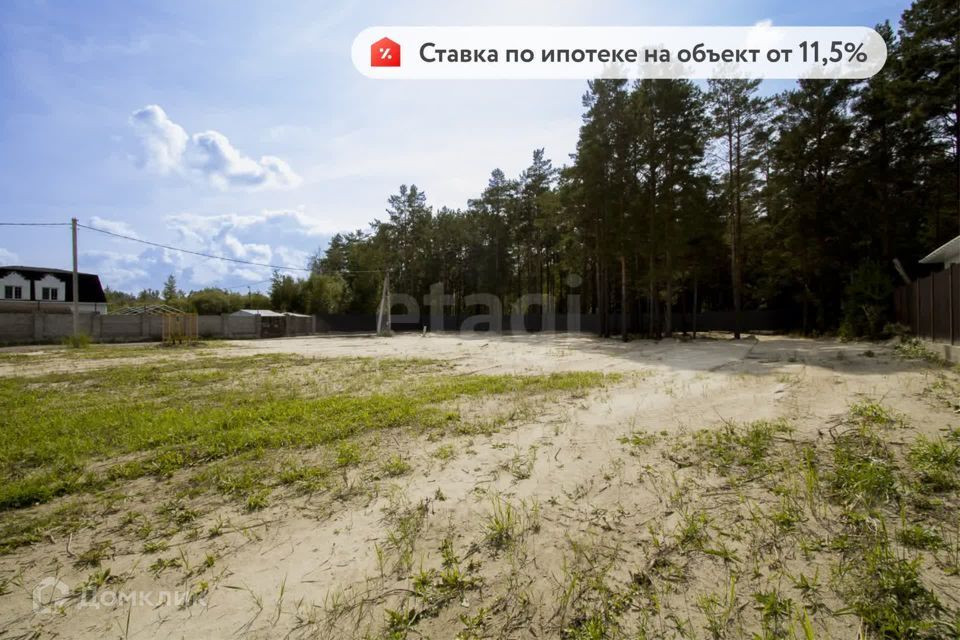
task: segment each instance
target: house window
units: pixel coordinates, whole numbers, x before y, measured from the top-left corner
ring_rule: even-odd
[[[22,287],[18,286],[8,286],[10,285],[4,287],[4,297],[7,299],[22,299]]]
[[[42,299],[46,301],[58,301],[58,288],[44,287],[42,289]]]

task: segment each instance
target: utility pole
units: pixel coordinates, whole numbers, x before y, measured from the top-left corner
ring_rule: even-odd
[[[78,286],[78,256],[77,227],[78,221],[75,217],[71,219],[72,239],[72,256],[73,260],[72,279],[72,299],[73,333],[74,337],[79,336],[79,308],[78,303],[79,299]]]

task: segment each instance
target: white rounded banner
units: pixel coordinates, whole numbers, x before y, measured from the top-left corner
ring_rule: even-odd
[[[365,28],[354,40],[351,53],[354,65],[363,75],[378,79],[536,79],[649,78],[864,79],[880,71],[887,57],[886,43],[875,30],[864,27],[778,27],[761,24],[749,27],[470,27],[390,26]]]

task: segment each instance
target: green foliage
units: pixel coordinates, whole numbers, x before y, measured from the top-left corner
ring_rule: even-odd
[[[271,286],[270,299],[271,308],[275,310],[300,313],[316,314],[337,313],[344,311],[349,307],[351,294],[347,283],[340,274],[327,275],[313,272],[307,279],[298,279],[275,272]]]
[[[895,468],[891,454],[876,435],[859,433],[846,435],[839,440],[835,448],[833,473],[830,479],[832,487],[838,499],[846,504],[870,506],[879,503],[891,501],[897,497],[897,486]]]
[[[909,360],[922,360],[928,363],[939,366],[948,366],[949,364],[942,357],[931,351],[923,341],[915,337],[902,337],[900,342],[895,347],[895,351],[898,357]]]
[[[921,436],[910,449],[908,459],[920,482],[921,486],[925,491],[937,493],[957,489],[960,485],[960,443],[955,440],[940,438],[933,440]]]
[[[188,305],[195,312],[201,315],[216,315],[235,312],[245,307],[245,297],[238,294],[233,294],[224,290],[209,288],[198,291],[192,291],[186,299]]]
[[[184,293],[177,288],[177,282],[174,275],[170,274],[165,282],[162,293],[163,300],[169,302],[182,297]]]
[[[918,0],[903,14],[899,34],[886,23],[876,26],[890,53],[883,70],[864,82],[805,80],[773,97],[764,96],[757,80],[711,80],[705,91],[685,80],[592,80],[583,98],[583,119],[572,164],[558,170],[541,149],[535,149],[528,167],[513,177],[496,168],[478,195],[459,210],[431,207],[422,189],[406,184],[388,198],[387,219],[373,221],[371,231],[337,235],[311,263],[318,273],[341,275],[349,293],[344,309],[368,314],[376,308],[382,272],[390,271],[394,290],[421,300],[435,282],[455,298],[447,314],[487,313],[487,308],[466,304],[469,293],[494,293],[508,310],[521,294],[550,291],[563,309],[566,294],[576,292],[599,318],[601,334],[610,335],[609,316],[642,308],[650,335],[676,330],[667,311],[690,313],[696,289],[699,309],[779,309],[791,312],[804,332],[821,333],[838,329],[843,337],[880,337],[889,318],[894,257],[911,268],[922,255],[956,235],[960,210],[956,161],[956,36],[960,10],[948,0]],[[579,275],[575,289],[566,281],[569,274]]]
[[[928,637],[934,625],[933,620],[942,608],[936,596],[924,586],[920,576],[920,559],[908,560],[896,556],[883,539],[865,550],[862,562],[856,565],[857,580],[850,585],[850,598],[853,610],[862,619],[869,630],[880,638],[919,638]]]
[[[731,474],[735,467],[742,467],[756,471],[762,471],[768,463],[767,454],[777,435],[792,432],[792,427],[784,421],[757,421],[741,426],[729,424],[717,430],[703,430],[695,433],[697,451],[726,474]]]
[[[403,475],[409,472],[412,466],[398,454],[395,454],[388,459],[381,467],[383,473],[389,477],[395,477]]]
[[[920,524],[913,524],[902,528],[897,532],[896,537],[897,541],[904,546],[912,549],[931,550],[940,548],[943,544],[943,540],[937,532]]]
[[[495,496],[492,501],[492,510],[486,521],[486,542],[496,549],[502,549],[509,545],[519,535],[521,527],[521,515],[513,505],[508,501]]]
[[[170,361],[158,354],[152,362],[0,380],[0,430],[7,435],[0,442],[0,509],[18,508],[49,501],[57,496],[100,488],[114,482],[152,475],[165,478],[184,468],[201,467],[194,481],[226,494],[252,500],[250,507],[259,507],[264,470],[256,465],[236,465],[243,456],[292,447],[328,447],[336,465],[350,468],[363,460],[355,439],[365,433],[398,427],[437,428],[459,421],[459,416],[443,403],[463,397],[576,392],[604,384],[611,377],[587,372],[533,376],[440,376],[429,362],[381,360],[373,370],[367,361],[350,358],[325,360],[321,368],[312,368],[313,361],[293,356],[200,357]],[[292,467],[283,472],[283,482],[307,491],[323,486],[327,471],[322,467]],[[311,376],[327,376],[311,386],[290,385],[291,377],[309,371]],[[103,465],[102,460],[123,456],[125,461]],[[50,390],[56,388],[57,402],[49,402]],[[283,375],[284,368],[305,368]],[[343,388],[352,379],[356,388]],[[219,467],[216,461],[233,462]],[[171,407],[170,397],[180,400]]]
[[[873,340],[885,337],[884,330],[889,313],[893,292],[893,286],[889,268],[885,268],[875,261],[869,260],[861,263],[852,273],[844,293],[843,318],[840,328],[840,337],[850,339],[861,337]]]
[[[82,333],[77,333],[79,334],[64,337],[62,341],[63,345],[73,349],[85,349],[89,347],[91,343],[91,339],[89,335]]]

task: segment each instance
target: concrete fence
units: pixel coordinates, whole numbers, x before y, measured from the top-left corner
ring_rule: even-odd
[[[251,338],[306,335],[314,332],[314,321],[313,317],[286,316],[281,319],[279,332],[265,335],[262,316],[235,316],[228,314],[198,316],[198,333],[201,338]],[[17,344],[39,342],[55,342],[73,334],[72,314],[35,312],[24,312],[0,313],[0,344]],[[114,315],[94,313],[82,313],[79,317],[79,330],[98,342],[115,342],[160,340],[162,336],[162,317],[157,315]]]

